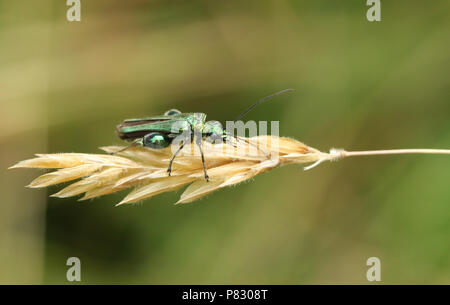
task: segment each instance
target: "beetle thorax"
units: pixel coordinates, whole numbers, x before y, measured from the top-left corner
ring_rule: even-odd
[[[204,127],[204,124],[206,120],[206,114],[202,113],[192,113],[194,114],[187,119],[190,124],[191,125],[194,132],[198,132],[201,133]]]

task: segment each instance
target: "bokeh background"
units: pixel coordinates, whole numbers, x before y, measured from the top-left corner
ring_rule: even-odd
[[[114,126],[125,118],[159,114],[170,108],[207,113],[210,119],[231,120],[257,99],[284,88],[296,88],[296,93],[282,96],[248,114],[248,120],[280,120],[280,134],[295,138],[323,151],[336,146],[352,150],[400,148],[450,148],[450,3],[446,1],[382,1],[382,22],[367,22],[365,1],[280,0],[228,1],[133,1],[81,0],[81,22],[67,22],[65,1],[0,1],[0,152],[1,156],[0,245],[0,283],[26,283],[65,284],[68,256],[82,259],[82,283],[131,284],[325,284],[366,283],[367,258],[380,257],[382,284],[422,283],[450,284],[450,158],[446,156],[391,156],[358,158],[325,164],[305,173],[300,166],[285,166],[238,186],[220,191],[194,203],[174,207],[181,191],[160,195],[137,205],[113,207],[127,192],[85,202],[47,197],[62,187],[39,190],[23,187],[42,172],[38,170],[6,170],[10,166],[37,153],[54,152],[100,153],[97,147],[119,143]]]

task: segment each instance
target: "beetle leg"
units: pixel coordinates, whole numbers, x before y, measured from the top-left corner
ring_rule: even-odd
[[[167,170],[169,176],[171,176],[172,166],[172,164],[176,156],[180,153],[183,148],[185,144],[185,143],[186,142],[182,141],[179,147],[175,153],[174,153],[169,162],[169,166]]]
[[[138,146],[141,140],[142,139],[137,139],[135,140],[129,145],[117,151],[108,153],[108,154],[113,155],[117,154],[118,153],[122,152],[132,147]]]
[[[231,145],[235,148],[238,148],[237,144],[237,140],[236,139],[234,144],[233,142],[232,144],[231,139],[235,139],[234,138],[228,135],[226,135],[223,139],[225,140],[223,141],[230,145]]]
[[[201,137],[199,137],[198,139],[197,137],[196,143],[199,148],[201,155],[202,163],[203,167],[204,175],[206,181],[209,182],[209,176],[208,176],[205,164],[205,160],[202,148],[201,139]]]
[[[249,145],[254,147],[261,153],[269,160],[271,159],[271,156],[263,150],[258,147],[259,146],[255,144],[250,141],[249,139],[237,136],[233,136],[236,140],[238,143],[241,140]]]

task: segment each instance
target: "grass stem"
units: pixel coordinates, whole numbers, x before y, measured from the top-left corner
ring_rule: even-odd
[[[389,150],[382,150],[360,151],[340,151],[340,156],[338,157],[347,157],[362,156],[383,155],[406,154],[449,154],[450,156],[450,150],[442,149],[393,149]]]

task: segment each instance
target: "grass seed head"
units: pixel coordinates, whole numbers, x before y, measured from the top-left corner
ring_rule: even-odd
[[[127,189],[134,188],[118,205],[134,203],[150,198],[161,193],[175,190],[188,185],[177,203],[186,203],[194,201],[208,194],[221,188],[237,184],[284,164],[315,162],[328,159],[329,154],[323,153],[300,142],[289,138],[281,138],[273,136],[260,136],[247,139],[251,143],[240,142],[233,146],[228,143],[218,144],[213,144],[203,141],[202,146],[206,162],[206,166],[210,182],[205,181],[200,154],[195,144],[185,146],[181,154],[174,159],[171,176],[167,172],[168,164],[173,152],[171,148],[156,150],[143,147],[132,147],[115,155],[105,154],[64,153],[54,154],[38,154],[36,158],[21,161],[11,168],[46,168],[57,170],[38,177],[30,183],[28,187],[39,188],[71,181],[78,180],[51,196],[64,198],[84,194],[79,200],[85,200]],[[116,146],[109,146],[100,148],[109,154],[118,151],[124,147]]]

